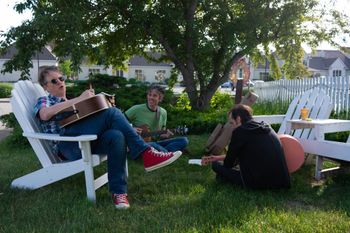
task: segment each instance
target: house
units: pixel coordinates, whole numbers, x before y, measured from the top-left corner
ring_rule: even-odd
[[[80,67],[81,70],[78,75],[78,80],[84,80],[88,79],[89,75],[97,73],[112,75],[123,77],[127,79],[134,78],[141,81],[146,82],[154,83],[155,82],[162,82],[166,79],[170,77],[171,71],[174,66],[171,62],[160,62],[148,61],[144,56],[134,55],[127,63],[127,71],[119,70],[114,70],[111,66],[107,68],[101,65],[96,65],[89,63],[87,59],[83,61]],[[159,53],[153,53],[149,52],[149,55],[155,57],[153,58],[157,59],[162,55]]]
[[[270,67],[270,63],[266,58],[264,63],[259,62],[258,64],[253,64],[249,57],[248,56],[244,56],[244,57],[237,61],[231,68],[231,70],[230,79],[234,81],[237,79],[241,79],[245,80],[242,82],[247,83],[249,79],[250,80],[259,80],[268,81],[269,79]],[[277,61],[280,67],[284,64],[284,61],[280,59],[277,56]]]
[[[81,64],[80,66],[80,70],[76,78],[79,80],[86,80],[88,79],[90,75],[98,73],[102,74],[115,75],[117,75],[116,74],[113,69],[112,66],[106,67],[103,65],[99,65],[93,64],[86,59],[84,59]],[[123,75],[120,77],[124,77]]]
[[[337,50],[316,50],[315,54],[308,54],[306,61],[306,65],[311,73],[313,77],[326,76],[334,77],[339,76],[346,76],[346,77],[350,76],[350,56],[348,53],[347,55],[341,51]]]
[[[171,70],[172,70],[174,66],[173,63],[169,62],[163,62],[157,63],[159,62],[148,61],[145,57],[141,56],[134,56],[130,60],[129,59],[127,76],[123,76],[129,78],[127,79],[134,78],[138,80],[152,83],[157,82],[164,82],[165,79],[169,78],[171,74]],[[156,59],[160,58],[161,54],[157,53],[150,53],[150,56],[152,56]]]
[[[347,54],[339,50],[316,50],[315,53],[305,54],[303,64],[307,67],[310,72],[312,77],[327,76],[333,77],[338,76],[343,76],[350,77],[350,54]],[[252,64],[247,56],[245,56],[235,64],[231,67],[231,79],[235,80],[235,77],[240,77],[245,80],[249,79],[254,80],[262,80],[267,81],[269,77],[270,69],[270,62],[265,58],[265,62],[254,65]],[[283,60],[277,57],[277,61],[280,67],[284,64]],[[249,72],[245,71],[248,66]]]
[[[29,71],[30,72],[29,74],[32,80],[32,81],[37,82],[40,67],[45,66],[57,65],[57,61],[55,56],[46,48],[43,48],[40,52],[35,54],[32,58],[32,62],[33,66]],[[21,77],[21,71],[14,71],[11,73],[0,74],[0,82],[14,82],[18,81]],[[17,49],[14,47],[10,47],[10,48],[4,55],[0,55],[0,70],[3,70],[4,66],[4,63],[9,60],[17,53]]]

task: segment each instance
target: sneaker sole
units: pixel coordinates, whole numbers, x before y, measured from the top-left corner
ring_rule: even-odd
[[[122,210],[127,209],[131,206],[130,205],[122,204],[118,205],[115,205],[116,209]]]
[[[178,151],[174,152],[174,156],[169,159],[153,166],[146,168],[144,169],[148,172],[155,170],[159,168],[161,168],[170,164],[178,159],[182,154],[182,152],[181,151]]]

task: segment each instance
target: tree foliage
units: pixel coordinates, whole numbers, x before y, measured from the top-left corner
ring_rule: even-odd
[[[293,58],[299,58],[300,43],[307,42],[314,46],[322,39],[330,39],[341,29],[346,26],[340,16],[333,15],[331,19],[337,19],[337,27],[333,26],[325,28],[320,22],[326,14],[317,9],[318,0],[174,0],[170,1],[162,0],[75,0],[25,0],[15,6],[18,12],[29,9],[33,12],[33,19],[24,23],[20,27],[12,28],[5,34],[1,44],[3,51],[14,43],[19,51],[12,61],[6,63],[5,72],[18,68],[27,70],[31,66],[29,62],[34,51],[38,50],[50,42],[54,45],[54,53],[60,57],[70,57],[73,66],[77,69],[84,56],[88,56],[92,61],[98,64],[112,65],[116,67],[124,65],[124,61],[134,54],[146,55],[145,50],[160,51],[164,54],[158,61],[171,61],[175,64],[175,68],[182,74],[191,106],[195,109],[207,109],[210,105],[210,100],[220,84],[228,80],[232,64],[243,56],[254,53],[259,46],[272,44],[281,51],[282,58],[289,62],[284,68],[285,72],[298,67],[300,61]],[[316,23],[314,27],[309,26]]]

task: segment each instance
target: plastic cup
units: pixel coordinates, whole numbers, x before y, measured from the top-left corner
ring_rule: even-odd
[[[307,120],[309,112],[309,109],[305,108],[302,108],[301,111],[301,119],[303,120]]]

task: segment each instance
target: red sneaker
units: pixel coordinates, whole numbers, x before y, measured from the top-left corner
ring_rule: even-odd
[[[142,153],[144,164],[145,170],[148,172],[165,166],[170,164],[180,157],[182,153],[181,151],[171,152],[162,152],[158,151],[152,147]]]
[[[115,206],[117,209],[126,209],[130,207],[127,197],[127,194],[112,194],[112,198]]]

